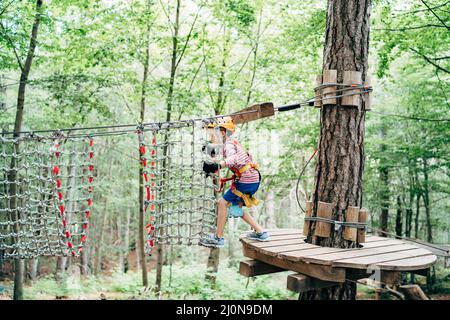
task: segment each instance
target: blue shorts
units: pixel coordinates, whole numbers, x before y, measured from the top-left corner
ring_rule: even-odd
[[[258,190],[260,184],[259,182],[255,183],[241,183],[237,180],[234,184],[237,190],[245,194],[252,195]],[[245,205],[243,199],[234,194],[230,187],[226,192],[223,197],[226,201],[230,202],[233,205],[237,205],[242,202],[245,207]]]

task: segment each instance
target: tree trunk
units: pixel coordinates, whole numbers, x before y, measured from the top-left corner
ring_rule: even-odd
[[[429,186],[429,176],[428,161],[427,159],[423,159],[423,173],[424,177],[423,190],[423,199],[425,210],[426,219],[427,231],[427,242],[432,243],[433,240],[432,231],[431,213],[430,204],[429,191],[430,193]]]
[[[315,184],[313,198],[314,215],[317,215],[318,200],[332,204],[332,220],[344,220],[345,210],[350,206],[361,206],[362,196],[362,179],[364,167],[364,121],[365,117],[363,102],[357,107],[350,107],[342,106],[340,97],[335,105],[324,105],[321,110],[321,121],[319,149],[315,178]],[[364,82],[368,70],[369,22],[371,4],[369,0],[329,0],[328,5],[323,70],[337,70],[337,82],[342,84],[344,71],[360,71]],[[334,287],[315,290],[299,295],[301,299],[313,300],[318,299],[347,300],[356,299],[356,284],[348,281],[342,284]],[[342,228],[334,232],[333,227],[329,238],[313,237],[316,223],[311,223],[307,241],[322,246],[349,248],[357,246],[355,242],[344,240],[342,236]]]
[[[397,237],[399,239],[400,239],[402,235],[402,226],[403,228],[402,219],[402,208],[401,197],[399,196],[397,196],[397,204],[396,223],[395,229]]]
[[[141,264],[142,278],[143,286],[148,288],[148,275],[146,263],[145,250],[145,237],[144,233],[145,227],[144,218],[145,220],[144,191],[143,168],[142,164],[139,167],[139,252]],[[145,119],[146,99],[147,80],[149,71],[150,46],[150,21],[147,21],[147,26],[145,55],[143,64],[144,68],[142,83],[141,95],[140,112],[140,122],[144,123]]]
[[[384,154],[387,148],[383,142],[381,145],[381,152],[380,167],[379,169],[380,173],[381,191],[380,189],[381,197],[380,195],[381,205],[380,229],[385,232],[389,231],[388,230],[389,203],[389,169],[385,163]],[[381,131],[381,138],[383,141],[386,135],[384,126]],[[380,232],[380,236],[387,237],[386,233]]]
[[[39,26],[41,19],[41,13],[43,4],[43,0],[36,0],[36,11],[30,37],[30,42],[25,62],[22,67],[21,61],[18,61],[21,71],[20,81],[18,90],[17,107],[14,128],[14,137],[19,137],[22,128],[24,111],[26,87],[34,56],[37,43],[37,38]],[[17,179],[17,171],[14,169],[18,166],[14,157],[11,162],[11,170],[8,176],[8,180],[11,184],[9,189],[10,195],[10,207],[13,211],[13,221],[17,221],[20,217],[16,210],[17,206],[17,196],[16,198],[17,187],[16,183]],[[24,260],[18,258],[15,262],[14,295],[13,293],[14,300],[23,300]],[[18,223],[14,223],[14,231],[16,234],[20,232],[20,227]],[[15,152],[19,155],[19,145],[17,143]]]
[[[171,67],[169,85],[167,97],[166,121],[169,122],[171,121],[172,108],[173,102],[173,97],[177,67],[179,60],[177,63],[178,57],[177,53],[178,51],[178,39],[180,24],[180,12],[181,0],[177,0],[176,7],[176,12],[174,28],[174,33],[172,39],[172,50]],[[156,292],[161,290],[162,273],[164,262],[164,247],[160,244],[157,248],[157,257],[156,282]],[[163,149],[163,162],[162,164],[163,170],[167,167],[167,163],[168,151],[167,145],[165,145]],[[167,180],[167,172],[165,171],[163,175],[163,180],[165,185]],[[166,134],[163,141],[166,142],[168,138]],[[164,219],[162,219],[160,223],[164,223]],[[165,186],[161,187],[165,191]]]

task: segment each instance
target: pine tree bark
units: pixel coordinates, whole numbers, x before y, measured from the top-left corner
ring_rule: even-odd
[[[321,122],[319,148],[315,177],[315,184],[313,198],[313,214],[317,215],[318,201],[331,203],[333,208],[332,220],[345,220],[345,211],[348,206],[361,206],[362,198],[362,179],[364,167],[364,124],[365,116],[363,102],[357,107],[350,107],[342,106],[339,98],[336,105],[324,105],[321,110]],[[337,70],[337,82],[342,84],[344,71],[360,71],[364,82],[368,68],[369,24],[371,0],[328,0],[327,21],[323,62],[323,70]],[[342,284],[328,288],[310,291],[300,295],[299,299],[316,300],[328,299],[333,300],[349,300],[356,299],[356,284],[347,281]],[[336,231],[332,228],[330,238],[313,237],[315,224],[311,223],[307,241],[322,246],[346,248],[356,247],[356,243],[342,239],[342,228]]]

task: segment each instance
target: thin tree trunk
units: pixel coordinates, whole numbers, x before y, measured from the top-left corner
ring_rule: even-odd
[[[167,97],[166,121],[169,122],[171,121],[172,108],[173,104],[173,97],[177,67],[178,63],[177,64],[178,56],[177,54],[178,50],[178,40],[180,24],[180,12],[181,0],[177,0],[176,7],[176,12],[174,28],[174,33],[172,39],[172,52],[171,65],[169,85]],[[164,262],[164,245],[158,245],[157,250],[157,254],[156,285],[156,292],[161,290],[162,273]],[[166,143],[163,149],[163,161],[162,166],[164,170],[167,166],[168,149]],[[165,194],[165,184],[167,181],[167,173],[168,172],[164,171],[163,178],[163,182],[164,186],[162,188]],[[166,142],[168,138],[166,134],[163,141]],[[164,223],[164,219],[162,219],[160,223]]]
[[[145,250],[145,237],[144,233],[145,227],[144,218],[145,220],[144,191],[143,168],[142,164],[139,167],[139,250],[138,250],[140,257],[142,276],[143,287],[148,287],[148,275],[146,263]],[[146,40],[145,44],[146,46],[145,50],[143,79],[142,80],[141,98],[140,109],[140,122],[144,123],[145,119],[146,101],[146,96],[147,82],[149,70],[150,48],[150,21],[147,21],[147,25]]]
[[[43,0],[36,0],[36,11],[31,33],[30,38],[30,42],[25,62],[22,67],[21,61],[18,61],[21,71],[17,102],[17,107],[14,128],[14,137],[19,137],[22,128],[24,111],[26,87],[34,56],[37,43],[37,38],[41,17],[41,13],[43,4]],[[10,208],[13,212],[13,221],[19,220],[19,215],[16,209],[17,207],[17,196],[16,198],[17,187],[16,183],[17,179],[17,171],[14,169],[18,166],[14,157],[11,162],[11,170],[8,177],[8,181],[11,183],[9,188],[10,196]],[[13,293],[14,300],[23,300],[24,260],[18,258],[15,262],[14,295]],[[14,223],[14,231],[16,234],[20,232],[20,227],[18,223]],[[17,143],[15,153],[19,154],[20,150],[19,145]]]
[[[356,107],[350,107],[342,106],[339,98],[336,105],[324,105],[321,111],[321,119],[320,138],[313,199],[313,213],[317,215],[318,200],[332,204],[332,220],[345,220],[345,210],[350,206],[362,206],[362,179],[364,168],[364,124],[365,116],[363,103]],[[369,21],[371,4],[369,0],[330,0],[328,3],[323,70],[337,70],[337,82],[342,84],[344,71],[351,70],[361,72],[364,81],[368,69]],[[342,284],[328,288],[310,291],[299,296],[300,299],[313,300],[356,300],[356,283],[346,281]],[[342,228],[336,231],[332,230],[329,238],[313,237],[316,224],[312,223],[306,241],[322,246],[346,248],[351,248],[357,246],[355,242],[344,240],[342,236]]]
[[[395,228],[396,234],[399,239],[402,237],[402,230],[403,226],[402,221],[402,206],[401,197],[399,196],[397,196],[397,207],[396,220],[396,224]]]
[[[390,200],[389,191],[389,169],[385,163],[384,154],[387,148],[383,142],[381,148],[381,155],[379,173],[380,171],[380,180],[381,184],[380,189],[381,187],[380,194],[381,205],[380,228],[382,231],[387,232],[388,230],[389,205],[389,198]],[[383,141],[386,135],[384,126],[381,131],[381,138]],[[380,232],[380,236],[387,237],[386,233]]]
[[[430,194],[429,183],[429,174],[428,161],[427,159],[423,159],[423,173],[424,177],[423,190],[423,199],[425,210],[426,219],[427,231],[427,242],[428,242],[432,243],[433,239],[432,232],[431,211],[430,206],[429,192]]]

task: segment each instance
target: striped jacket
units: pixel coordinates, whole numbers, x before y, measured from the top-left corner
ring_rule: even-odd
[[[232,170],[238,170],[247,164],[252,162],[252,156],[247,152],[243,148],[236,139],[228,138],[225,143],[223,150],[223,155],[226,166]],[[251,168],[242,173],[239,181],[242,183],[255,183],[259,182],[259,174],[257,170]]]

